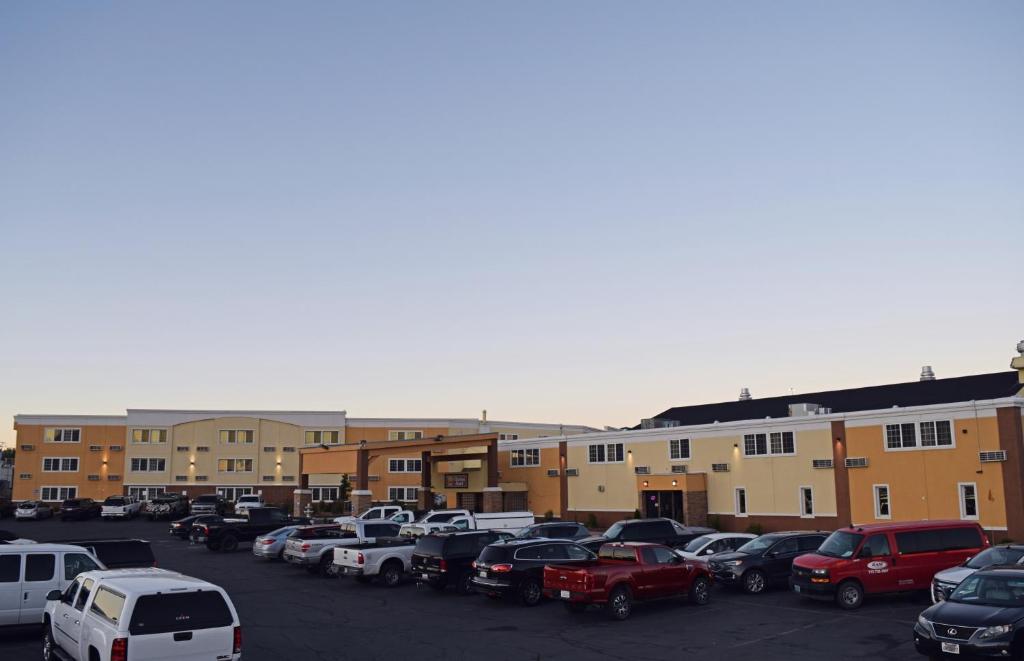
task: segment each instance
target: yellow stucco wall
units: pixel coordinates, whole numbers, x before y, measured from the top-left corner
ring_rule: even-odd
[[[536,467],[512,467],[509,451],[499,451],[498,456],[500,476],[500,483],[523,484],[528,492],[528,509],[540,516],[550,510],[556,516],[560,515],[560,477],[548,477],[547,470],[559,468],[559,459],[558,448],[540,448],[540,465]]]
[[[101,500],[110,495],[121,494],[124,476],[124,452],[110,451],[111,446],[124,446],[124,426],[109,425],[29,425],[17,424],[17,439],[12,500],[37,499],[41,497],[41,486],[73,486],[78,488],[78,496]],[[66,427],[81,429],[79,443],[55,443],[43,441],[46,427]],[[43,472],[43,457],[79,457],[79,470],[75,472]],[[100,451],[89,451],[90,444],[103,447]],[[30,452],[20,448],[25,444],[34,446]],[[88,480],[89,475],[98,475],[100,480]],[[120,476],[121,480],[109,481],[109,476]],[[26,474],[32,476],[24,480],[20,476]]]

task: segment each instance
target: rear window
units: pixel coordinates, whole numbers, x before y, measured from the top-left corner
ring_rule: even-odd
[[[487,563],[505,562],[509,560],[511,555],[510,548],[504,545],[494,545],[484,548],[477,560]]]
[[[447,522],[459,515],[459,513],[438,513],[427,516],[424,520],[424,522],[439,523],[443,522]]]
[[[979,548],[982,544],[978,530],[973,527],[959,527],[928,530],[901,532],[895,534],[899,552],[903,554],[908,554],[963,549]]]
[[[109,497],[104,501],[104,505],[111,506],[121,506],[125,505],[125,499],[116,497]]]
[[[203,495],[196,498],[194,502],[201,503],[215,503],[218,501],[218,497],[214,495]]]
[[[76,507],[80,505],[80,501],[76,499],[72,500],[68,500],[64,501],[63,506],[64,507]]]
[[[233,625],[233,619],[229,609],[222,595],[214,591],[198,591],[192,592],[141,596],[137,599],[129,626],[129,634],[134,635],[141,635],[165,633],[169,632],[228,627]]]
[[[605,545],[600,548],[598,557],[602,559],[629,560],[636,561],[635,551],[632,547],[628,547]]]
[[[443,554],[444,546],[446,538],[433,535],[426,535],[417,540],[414,552],[424,555],[432,555],[439,556]]]
[[[115,624],[119,622],[121,617],[125,601],[124,596],[113,592],[105,587],[101,587],[97,593],[94,599],[90,610]]]

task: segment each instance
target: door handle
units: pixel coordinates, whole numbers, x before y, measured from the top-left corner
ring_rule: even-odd
[[[29,598],[29,594],[30,593],[26,592],[24,594],[24,600],[28,600]]]
[[[74,623],[75,625],[79,625],[80,624],[80,620],[75,620]]]
[[[69,615],[65,613],[64,616],[63,614],[64,619],[69,619]]]

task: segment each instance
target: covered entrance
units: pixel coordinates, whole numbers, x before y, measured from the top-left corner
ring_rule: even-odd
[[[649,518],[660,517],[666,517],[678,521],[684,521],[683,498],[683,492],[679,490],[662,491],[646,490],[641,493],[644,504],[644,516]]]

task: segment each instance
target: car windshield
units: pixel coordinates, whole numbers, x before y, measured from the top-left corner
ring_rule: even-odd
[[[603,534],[604,537],[608,539],[614,539],[618,538],[621,534],[624,527],[621,522],[617,522],[607,529]]]
[[[240,503],[249,502],[259,502],[259,496],[248,495],[246,496],[242,496],[238,499]]]
[[[682,550],[686,552],[696,553],[705,545],[712,541],[712,537],[704,535],[696,538],[689,542]]]
[[[108,497],[104,502],[105,505],[112,506],[122,506],[126,503],[123,498],[112,497]]]
[[[196,503],[212,503],[217,502],[219,496],[211,495],[204,495],[196,498]]]
[[[39,503],[35,501],[27,501],[20,504],[18,508],[25,509],[32,509],[36,507]]]
[[[1020,550],[1015,548],[1001,547],[992,547],[981,552],[969,560],[964,566],[974,569],[980,569],[994,565],[1018,564],[1024,556],[1024,550]]]
[[[422,523],[429,522],[434,523],[443,522],[447,522],[459,515],[459,512],[443,512],[439,513],[429,514],[419,521]]]
[[[760,553],[764,551],[782,538],[770,535],[763,535],[748,542],[739,547],[736,551],[751,554]]]
[[[966,578],[951,594],[947,601],[969,604],[999,607],[1014,607],[1018,608],[1024,606],[1024,576],[1010,576],[995,574],[979,573]]]
[[[831,534],[821,545],[816,552],[821,555],[838,558],[849,558],[853,556],[857,548],[864,537],[863,535],[844,531],[836,531]]]
[[[80,501],[78,500],[65,500],[62,506],[65,507],[76,507],[80,505]]]

